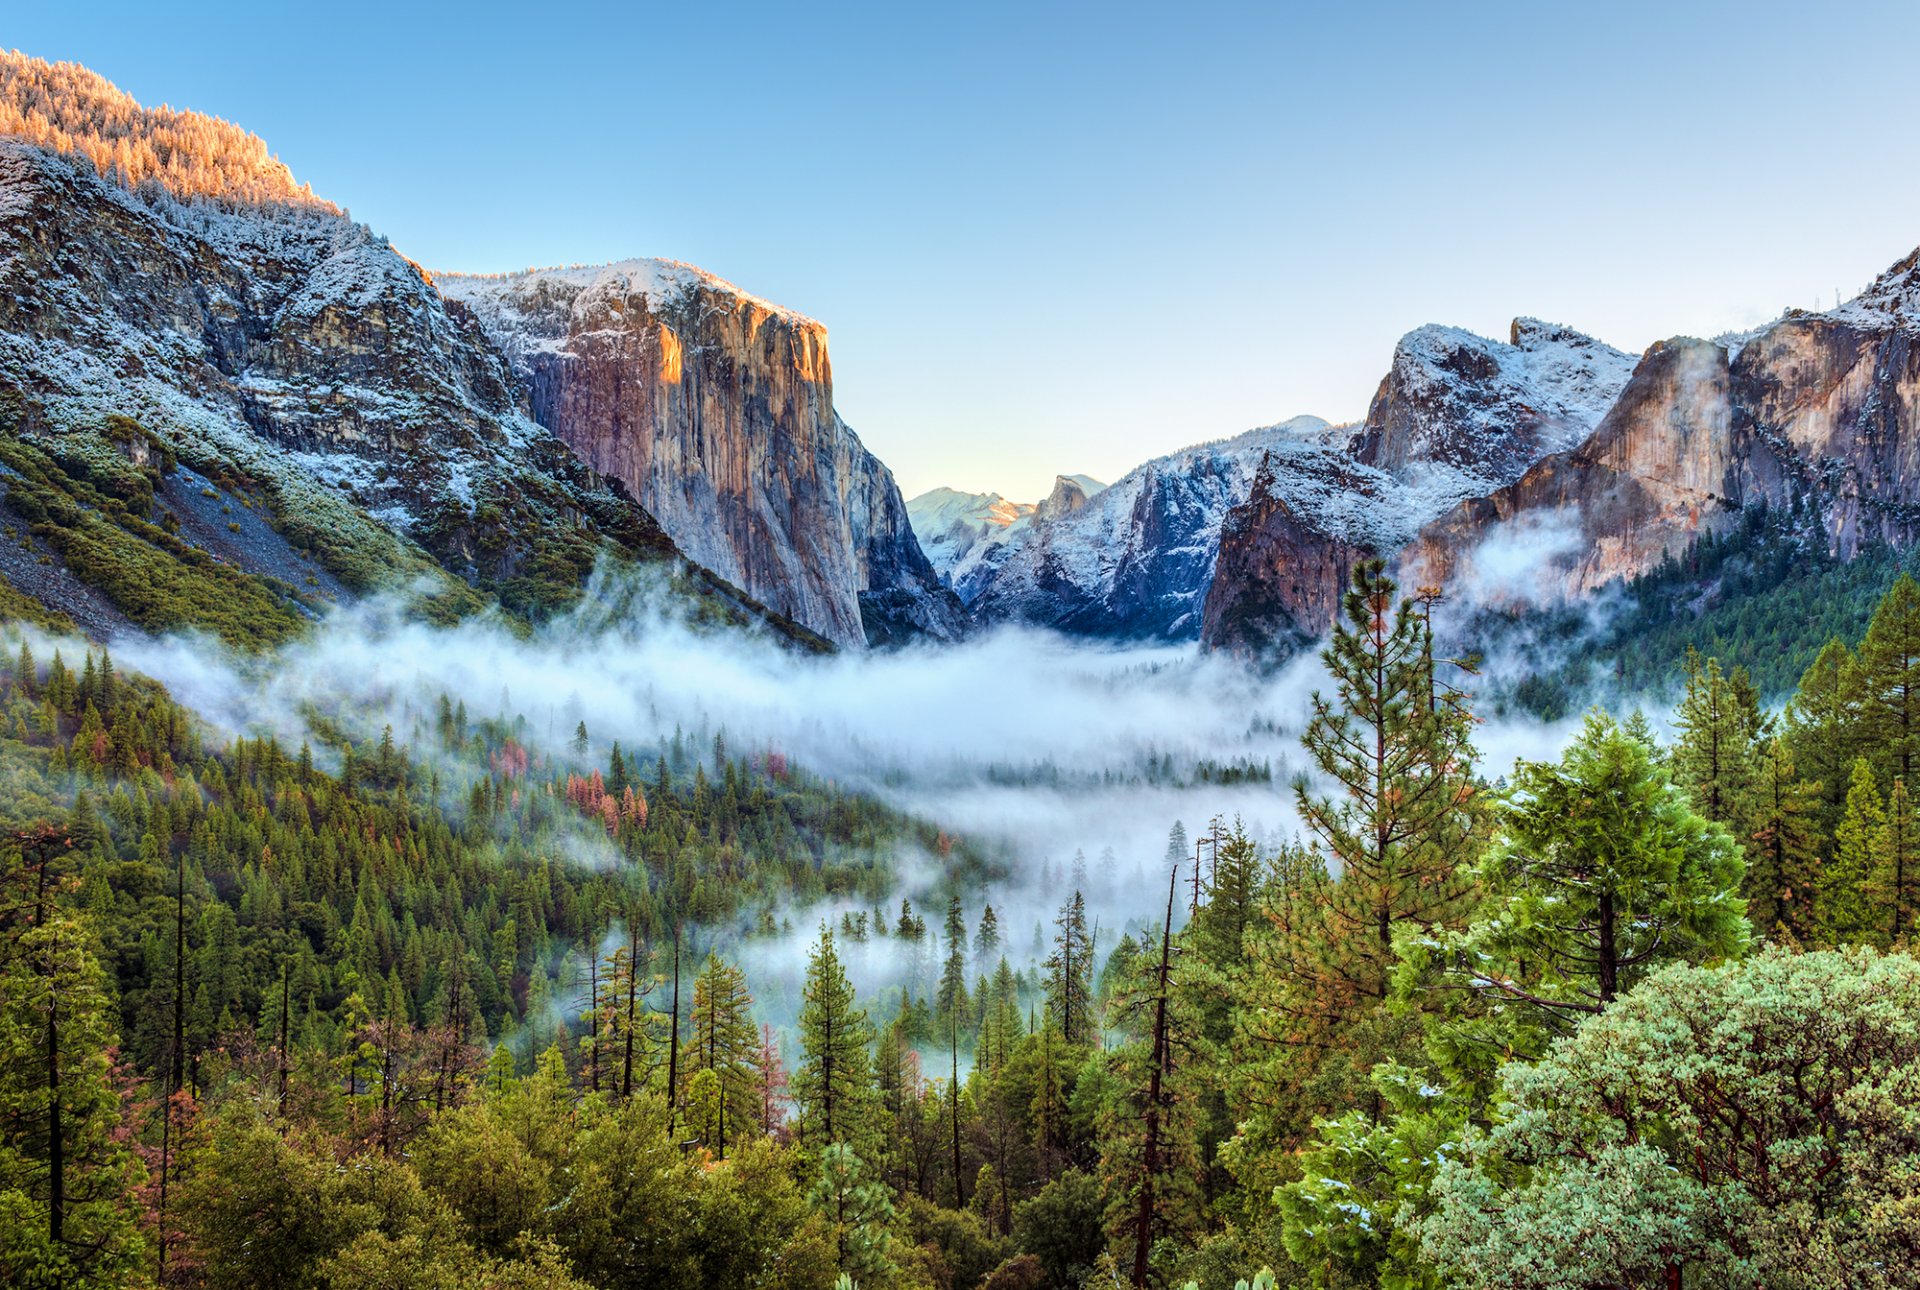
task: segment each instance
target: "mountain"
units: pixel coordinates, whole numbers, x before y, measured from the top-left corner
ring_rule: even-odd
[[[826,328],[690,266],[654,259],[586,268],[535,270],[495,277],[435,275],[441,293],[466,308],[509,361],[536,418],[596,469],[623,482],[687,554],[781,612],[845,646],[921,633],[952,640],[965,628],[964,614],[918,547],[894,478],[834,411]]]
[[[1628,369],[1623,356],[1574,332],[1520,320],[1507,347],[1440,328],[1423,328],[1403,341],[1364,427],[1349,443],[1356,459],[1390,470],[1408,487],[1460,486],[1461,492],[1405,540],[1354,544],[1301,508],[1258,489],[1227,521],[1202,637],[1207,646],[1249,652],[1284,648],[1317,634],[1330,622],[1329,570],[1364,552],[1394,557],[1403,586],[1439,586],[1475,605],[1510,611],[1566,605],[1667,569],[1706,537],[1731,535],[1759,510],[1771,517],[1765,529],[1843,563],[1870,549],[1907,547],[1920,535],[1920,257],[1919,250],[1891,267],[1856,298],[1826,313],[1794,310],[1749,334],[1706,340],[1680,336],[1654,344]]]
[[[1753,334],[1710,341],[1679,337],[1650,347],[1623,393],[1591,436],[1569,451],[1548,455],[1512,484],[1462,505],[1423,532],[1402,559],[1414,577],[1455,583],[1486,582],[1510,532],[1551,527],[1556,535],[1528,570],[1528,595],[1533,600],[1565,601],[1610,583],[1642,576],[1707,533],[1727,533],[1751,508],[1766,507],[1841,561],[1878,542],[1904,548],[1920,536],[1920,348],[1920,251],[1894,265],[1852,301],[1825,313],[1794,311]]]
[[[1267,470],[1223,522],[1217,573],[1207,588],[1199,632],[1204,645],[1251,654],[1284,653],[1319,636],[1333,620],[1351,562],[1367,554],[1392,554],[1452,508],[1515,481],[1544,456],[1586,439],[1629,382],[1634,366],[1631,357],[1568,327],[1523,317],[1514,321],[1506,344],[1451,327],[1424,326],[1401,338],[1364,421],[1343,441],[1339,456],[1351,473],[1344,487],[1354,495],[1302,493],[1288,485],[1298,472],[1284,461]],[[1369,522],[1364,528],[1342,520],[1337,507],[1364,498]]]
[[[907,501],[914,533],[941,580],[955,591],[963,603],[970,603],[995,575],[1011,544],[1036,521],[1071,512],[1106,486],[1088,475],[1059,475],[1048,497],[1038,504],[1010,502],[997,493],[965,493],[949,488],[936,488]]]
[[[409,585],[439,614],[471,612],[487,600],[534,619],[571,607],[604,557],[660,568],[699,618],[760,623],[811,645],[957,633],[964,616],[920,552],[892,477],[833,413],[824,329],[688,267],[654,262],[442,286],[381,238],[299,185],[254,135],[195,113],[145,108],[86,69],[0,53],[0,416],[10,543],[0,544],[0,573],[16,596],[93,630],[211,625],[232,639],[278,639],[338,600]],[[500,325],[523,300],[538,302],[519,332]]]
[[[1371,403],[1367,419],[1349,444],[1357,460],[1403,478],[1457,476],[1453,485],[1469,493],[1484,492],[1513,481],[1545,454],[1568,449],[1587,438],[1633,374],[1634,358],[1569,328],[1523,317],[1513,322],[1506,345],[1456,328],[1428,325],[1409,333],[1397,344],[1389,371]]]
[[[1191,639],[1199,633],[1201,603],[1211,580],[1220,527],[1227,511],[1246,498],[1262,456],[1277,448],[1289,459],[1313,459],[1308,475],[1329,469],[1326,422],[1310,417],[1253,430],[1231,439],[1196,446],[1147,462],[1090,497],[1075,480],[1062,476],[1047,500],[1037,506],[1023,531],[1011,535],[993,567],[982,567],[963,593],[977,622],[1019,622],[1084,635],[1118,639]]]

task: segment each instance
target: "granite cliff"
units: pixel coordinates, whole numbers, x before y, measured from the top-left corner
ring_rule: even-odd
[[[947,639],[960,633],[964,617],[921,553],[892,476],[834,411],[826,328],[689,266],[654,259],[596,267],[531,271],[496,277],[436,276],[441,292],[466,307],[508,359],[529,396],[532,415],[597,470],[622,481],[689,555],[775,608],[846,646],[923,631]]]

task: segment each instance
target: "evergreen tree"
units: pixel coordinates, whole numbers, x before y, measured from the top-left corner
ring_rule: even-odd
[[[1743,892],[1747,901],[1749,919],[1756,931],[1766,935],[1778,926],[1798,940],[1811,935],[1815,885],[1819,868],[1817,838],[1818,785],[1798,778],[1787,739],[1778,735],[1767,742],[1760,762],[1752,836],[1746,845],[1747,867]]]
[[[1914,782],[1916,763],[1920,763],[1920,585],[1904,571],[1879,603],[1859,650],[1858,662],[1861,723],[1881,785],[1890,785],[1895,777]]]
[[[1296,783],[1296,800],[1304,822],[1330,861],[1338,880],[1325,888],[1321,924],[1298,949],[1318,962],[1299,974],[1322,982],[1320,1005],[1329,1016],[1353,1012],[1354,1005],[1386,998],[1393,966],[1393,936],[1402,927],[1454,926],[1464,914],[1472,882],[1460,869],[1473,844],[1476,806],[1469,716],[1462,697],[1436,678],[1430,627],[1409,601],[1396,601],[1396,588],[1377,559],[1358,563],[1323,661],[1337,684],[1334,699],[1315,693],[1303,743],[1317,768],[1340,789],[1339,798],[1318,797],[1304,777]]]
[[[947,954],[936,997],[936,1010],[942,1021],[942,1031],[949,1029],[948,1023],[971,1010],[966,981],[969,944],[964,915],[958,894],[950,897],[945,923]]]
[[[119,1100],[111,1083],[114,1016],[105,978],[83,921],[64,905],[72,885],[58,873],[67,856],[65,836],[50,828],[12,838],[12,854],[0,858],[0,1230],[0,1279],[17,1285],[106,1286],[125,1284],[144,1261],[144,1243],[135,1221],[133,1199],[144,1174],[119,1132]]]
[[[1402,947],[1412,968],[1438,963],[1447,979],[1500,1013],[1507,1002],[1516,1006],[1513,1035],[1538,1027],[1564,1033],[1580,1017],[1600,1012],[1647,973],[1671,961],[1714,962],[1743,953],[1750,935],[1739,891],[1743,869],[1740,849],[1722,826],[1703,817],[1646,748],[1605,717],[1593,713],[1559,763],[1520,763],[1499,817],[1497,841],[1478,868],[1487,896],[1474,922],[1461,933],[1440,938],[1412,938]]]
[[[1084,897],[1075,890],[1055,919],[1056,933],[1053,952],[1046,962],[1048,1010],[1058,1026],[1061,1038],[1068,1044],[1084,1042],[1089,1038],[1093,949],[1087,928]]]
[[[694,984],[692,1069],[714,1076],[714,1104],[708,1140],[718,1158],[726,1158],[730,1134],[737,1142],[758,1119],[760,1108],[755,1076],[760,1040],[751,1015],[753,1002],[744,971],[710,953]]]
[[[1861,716],[1859,668],[1846,644],[1836,637],[1827,642],[1802,677],[1796,693],[1786,709],[1786,737],[1796,767],[1818,786],[1820,808],[1820,833],[1830,835],[1844,809],[1852,767],[1860,746]]]
[[[1851,773],[1844,814],[1834,836],[1832,855],[1821,873],[1816,898],[1815,937],[1822,944],[1870,943],[1881,938],[1887,924],[1876,916],[1868,888],[1886,827],[1886,813],[1871,765],[1864,756],[1855,761]]]
[[[1754,742],[1764,733],[1757,700],[1741,669],[1732,678],[1723,674],[1717,658],[1702,659],[1690,648],[1685,661],[1685,691],[1674,720],[1679,736],[1670,756],[1675,781],[1690,790],[1702,815],[1729,828],[1739,839],[1751,835],[1748,823],[1755,807],[1757,770]]]
[[[992,905],[988,904],[984,909],[973,939],[973,946],[976,972],[984,974],[992,970],[1001,958],[1001,940],[998,916]]]
[[[831,930],[824,925],[809,959],[799,1020],[803,1058],[789,1081],[798,1112],[798,1131],[802,1142],[819,1149],[834,1144],[863,1144],[871,1138],[872,1029],[837,954]]]
[[[1876,847],[1874,868],[1869,878],[1868,889],[1871,899],[1887,914],[1886,937],[1882,945],[1896,945],[1911,933],[1914,914],[1920,909],[1920,824],[1903,778],[1896,778],[1886,803],[1886,819]]]

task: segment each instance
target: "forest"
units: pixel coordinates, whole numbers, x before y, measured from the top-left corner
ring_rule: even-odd
[[[1920,745],[1920,584],[1898,575],[1861,631],[1827,641],[1780,705],[1744,666],[1688,651],[1669,721],[1592,710],[1557,757],[1494,767],[1478,759],[1473,666],[1438,649],[1426,614],[1372,561],[1356,568],[1303,731],[1297,838],[1270,846],[1230,819],[1167,839],[1165,867],[1113,948],[1100,950],[1076,865],[1037,955],[1013,945],[1014,912],[980,900],[1007,857],[716,730],[621,746],[582,721],[561,753],[537,753],[524,715],[429,695],[412,722],[365,739],[336,713],[309,712],[310,741],[220,737],[152,680],[119,669],[106,651],[15,624],[0,676],[0,1280],[15,1286],[400,1287],[723,1286],[1065,1290],[1087,1287],[1891,1287],[1920,1285],[1920,968],[1908,951],[1920,911],[1920,817],[1908,791]],[[896,987],[857,990],[847,955],[883,942],[905,967]],[[759,946],[807,945],[795,986],[750,972]],[[895,856],[937,857],[937,895],[902,901]],[[792,911],[833,906],[839,917],[795,927]],[[1268,782],[1270,767],[1199,771]]]

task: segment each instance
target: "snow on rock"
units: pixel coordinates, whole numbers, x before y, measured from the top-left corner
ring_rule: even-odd
[[[1223,440],[1197,445],[1143,464],[1071,511],[1035,520],[1008,543],[1004,558],[976,593],[972,606],[976,619],[987,622],[1018,621],[1096,636],[1180,640],[1199,635],[1201,607],[1213,575],[1222,523],[1231,509],[1245,501],[1262,462],[1271,460],[1287,491],[1334,530],[1362,534],[1410,533],[1418,524],[1385,472],[1361,466],[1329,441],[1330,425],[1318,417],[1302,417]]]
[[[1564,326],[1523,317],[1514,321],[1506,344],[1456,328],[1429,324],[1410,332],[1397,344],[1392,365],[1350,447],[1360,461],[1405,478],[1429,474],[1463,498],[1510,483],[1544,455],[1572,448],[1592,433],[1631,377],[1638,359]]]
[[[1033,525],[1078,508],[1106,487],[1101,482],[1083,474],[1058,475],[1053,491],[1039,503],[1013,503],[997,493],[967,493],[942,486],[908,501],[907,505],[915,533],[933,567],[964,603],[971,603],[992,579],[1015,541]]]
[[[760,299],[711,274],[673,261],[638,259],[608,265],[529,271],[492,277],[436,275],[439,290],[468,313],[508,358],[535,417],[596,470],[620,480],[689,555],[774,609],[844,646],[890,643],[923,634],[950,640],[967,626],[964,611],[924,558],[893,477],[834,411],[826,328],[801,314]]]

